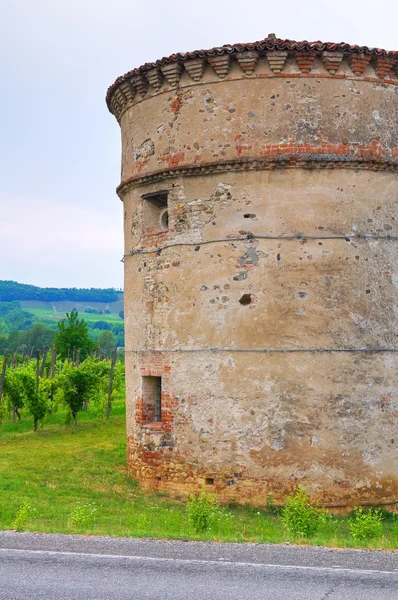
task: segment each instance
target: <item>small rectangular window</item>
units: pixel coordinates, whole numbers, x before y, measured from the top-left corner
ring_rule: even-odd
[[[168,226],[169,213],[168,210],[168,191],[159,191],[159,192],[148,194],[144,194],[142,197],[144,202],[143,205],[143,221],[144,229],[167,230]]]
[[[142,379],[142,386],[143,408],[145,421],[150,422],[162,422],[162,381],[161,377],[151,376],[144,376]]]

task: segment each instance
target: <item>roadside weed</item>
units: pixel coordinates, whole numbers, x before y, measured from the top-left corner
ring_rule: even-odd
[[[281,513],[281,509],[275,503],[272,494],[268,494],[266,500],[266,504],[265,509],[266,513],[270,514],[271,515],[278,515]]]
[[[199,495],[189,495],[187,502],[187,513],[189,522],[196,534],[197,533],[202,533],[212,528],[220,517],[220,510],[216,498],[212,495],[206,492],[205,488],[203,488]]]
[[[22,531],[31,517],[32,510],[29,504],[25,501],[20,506],[16,515],[15,519],[12,524],[12,528],[18,531]]]
[[[292,536],[301,538],[310,537],[316,533],[322,521],[322,512],[310,503],[307,495],[304,489],[299,487],[296,492],[287,497],[285,506],[282,512],[282,520],[284,525]]]
[[[392,528],[392,536],[398,540],[398,517],[397,515],[393,521]]]
[[[382,533],[382,515],[380,510],[376,509],[370,509],[365,511],[360,507],[354,509],[353,515],[349,520],[349,525],[351,533],[354,539],[360,541],[365,541],[376,537],[380,537]]]
[[[75,528],[78,527],[86,528],[93,525],[97,508],[95,503],[90,503],[86,504],[78,504],[74,510],[71,514],[69,518],[70,525]]]

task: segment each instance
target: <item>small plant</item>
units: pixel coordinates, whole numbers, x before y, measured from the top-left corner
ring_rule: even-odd
[[[97,510],[95,503],[90,504],[78,504],[74,511],[71,514],[69,518],[70,525],[73,527],[77,527],[86,528],[91,525],[94,519],[95,514]]]
[[[398,518],[396,515],[393,521],[392,528],[392,535],[393,537],[398,539]]]
[[[370,508],[369,510],[365,511],[360,507],[354,509],[352,518],[349,519],[349,525],[353,538],[359,541],[368,540],[376,537],[380,537],[382,533],[382,515],[380,510]]]
[[[141,513],[138,517],[136,524],[138,529],[144,529],[147,527],[149,519],[148,520],[148,515],[145,513]]]
[[[203,488],[199,495],[189,495],[187,502],[187,510],[189,522],[196,533],[201,533],[210,529],[213,527],[219,514],[219,507],[215,497],[206,492],[205,488]]]
[[[29,504],[25,500],[19,508],[15,518],[12,524],[12,528],[18,531],[22,531],[25,527],[28,521],[31,516],[31,512],[32,510]]]
[[[266,500],[266,505],[265,509],[268,514],[276,516],[277,515],[281,513],[280,509],[275,503],[272,494],[268,494]]]
[[[312,536],[317,532],[322,520],[322,511],[311,504],[304,489],[299,487],[296,492],[287,497],[285,506],[282,512],[282,522],[292,536],[302,538]]]

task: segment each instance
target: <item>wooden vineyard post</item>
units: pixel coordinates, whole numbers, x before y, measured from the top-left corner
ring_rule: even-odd
[[[106,414],[106,419],[109,419],[110,414],[111,410],[111,400],[113,385],[114,371],[116,359],[116,348],[115,348],[112,353],[111,362],[110,379],[109,383],[108,396]]]
[[[39,393],[39,388],[40,368],[40,350],[37,350],[36,363],[36,395],[40,394]],[[34,431],[37,431],[38,427],[38,420],[35,416],[34,419]]]
[[[57,347],[53,346],[52,351],[51,362],[50,366],[50,370],[49,375],[51,379],[53,379],[55,374],[55,370],[56,356],[57,356],[56,352],[56,348]]]
[[[43,377],[44,373],[46,358],[47,358],[48,348],[46,345],[44,351],[43,356],[42,363],[40,371],[40,377]]]
[[[8,350],[6,349],[5,348],[4,353],[2,371],[0,377],[0,423],[1,421],[1,414],[2,398],[5,376],[7,366]]]
[[[39,385],[40,367],[40,350],[37,350],[36,363],[36,393],[38,393],[39,389]]]
[[[57,347],[53,346],[52,351],[50,367],[49,374],[50,379],[53,380],[55,375],[56,354],[56,348]],[[54,384],[52,380],[51,384],[50,397],[50,403],[49,412],[51,415],[52,411],[53,404],[54,388]]]
[[[17,359],[17,348],[12,355],[11,364],[10,366],[12,370],[16,365]]]

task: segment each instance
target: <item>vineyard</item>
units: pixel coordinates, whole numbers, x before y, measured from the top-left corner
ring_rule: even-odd
[[[51,350],[37,351],[35,357],[26,352],[22,354],[5,352],[0,375],[0,425],[9,419],[15,423],[20,421],[22,412],[30,415],[34,431],[44,426],[47,415],[57,412],[64,412],[65,423],[72,422],[77,426],[79,413],[87,410],[90,403],[96,405],[108,419],[111,412],[113,395],[124,391],[124,364],[117,357],[116,349],[110,357],[106,357],[95,350],[88,357],[80,362],[80,350],[75,350],[65,360],[58,356],[54,346]]]

